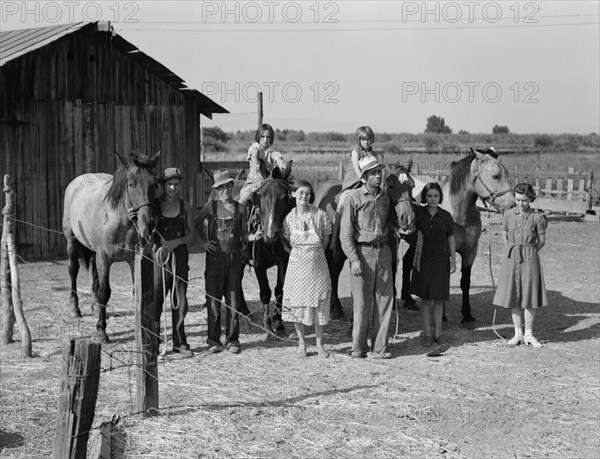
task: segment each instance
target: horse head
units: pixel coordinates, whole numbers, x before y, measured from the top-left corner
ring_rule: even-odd
[[[515,205],[515,201],[511,186],[509,182],[509,173],[506,167],[497,158],[497,154],[494,155],[487,152],[483,153],[477,150],[471,149],[471,162],[470,167],[472,184],[475,191],[480,198],[489,205],[499,210],[506,210]]]
[[[292,161],[289,161],[283,172],[277,166],[273,168],[270,175],[261,186],[254,194],[253,200],[259,211],[260,222],[262,226],[264,241],[268,244],[272,243],[278,239],[284,219],[292,206],[291,185],[288,181],[292,167]]]
[[[150,158],[145,155],[130,155],[128,161],[115,152],[120,162],[119,166],[114,176],[113,188],[120,189],[122,199],[128,215],[135,227],[141,244],[145,245],[149,242],[151,233],[154,229],[154,205],[157,182],[153,169],[160,156],[161,150]]]
[[[415,185],[414,179],[409,175],[412,167],[412,159],[407,166],[400,164],[390,166],[386,178],[386,186],[390,199],[394,206],[398,227],[404,230],[409,230],[413,228],[415,223],[415,215],[413,207],[412,191]],[[405,173],[407,179],[401,183],[398,176]]]

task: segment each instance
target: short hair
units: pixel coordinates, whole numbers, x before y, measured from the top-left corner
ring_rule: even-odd
[[[514,186],[513,193],[516,194],[523,194],[527,196],[530,200],[532,202],[534,201],[537,195],[536,194],[533,188],[530,184],[526,183],[520,183]]]
[[[427,202],[426,197],[428,191],[433,189],[438,191],[440,195],[439,205],[443,202],[443,193],[441,188],[439,184],[435,182],[428,182],[424,187],[421,192],[421,203],[424,204]]]
[[[261,135],[265,132],[268,132],[271,136],[271,141],[269,146],[273,144],[274,140],[274,131],[272,127],[268,124],[262,124],[257,130],[255,134],[255,141],[259,143]]]
[[[314,189],[312,185],[309,181],[302,179],[295,182],[294,183],[292,189],[295,193],[299,188],[306,187],[310,189],[311,197],[310,195],[309,203],[311,204],[315,201],[315,196]]]
[[[368,136],[374,143],[375,139],[375,136],[373,130],[368,126],[360,126],[356,131],[356,142],[359,148],[360,148],[360,139]]]

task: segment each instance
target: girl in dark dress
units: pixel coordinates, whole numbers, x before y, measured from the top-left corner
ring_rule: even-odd
[[[456,271],[455,252],[454,225],[452,217],[449,212],[439,207],[443,199],[443,194],[440,186],[436,183],[431,182],[426,184],[421,193],[421,203],[427,205],[416,209],[416,227],[418,231],[418,239],[412,275],[410,292],[422,298],[421,309],[423,324],[423,342],[424,346],[431,346],[435,342],[440,344],[441,331],[444,302],[449,300],[450,274]],[[432,337],[430,325],[432,308],[433,308],[435,329]]]

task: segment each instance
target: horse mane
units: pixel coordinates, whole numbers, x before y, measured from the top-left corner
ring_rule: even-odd
[[[476,156],[473,154],[469,154],[469,155],[457,161],[452,162],[450,165],[450,194],[458,194],[464,183],[467,181],[470,174],[470,166],[472,162]]]
[[[152,159],[145,155],[140,155],[130,154],[127,167],[120,161],[118,161],[118,166],[113,176],[111,187],[107,193],[105,199],[113,209],[116,209],[124,196],[127,185],[127,180],[131,166],[135,166],[139,168],[150,169],[153,167],[154,163]]]

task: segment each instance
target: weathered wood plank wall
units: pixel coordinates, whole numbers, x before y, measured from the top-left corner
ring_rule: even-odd
[[[79,31],[7,63],[0,70],[0,175],[7,173],[15,178],[17,198],[17,218],[25,222],[17,224],[17,239],[20,245],[19,253],[27,260],[64,257],[66,246],[61,231],[64,190],[70,181],[84,172],[102,172],[113,173],[116,166],[114,150],[124,155],[134,152],[152,155],[162,148],[162,155],[156,169],[158,175],[165,167],[177,166],[185,171],[186,184],[183,188],[184,197],[188,199],[189,185],[195,185],[196,160],[199,156],[199,111],[182,94],[112,45],[110,34]]]

